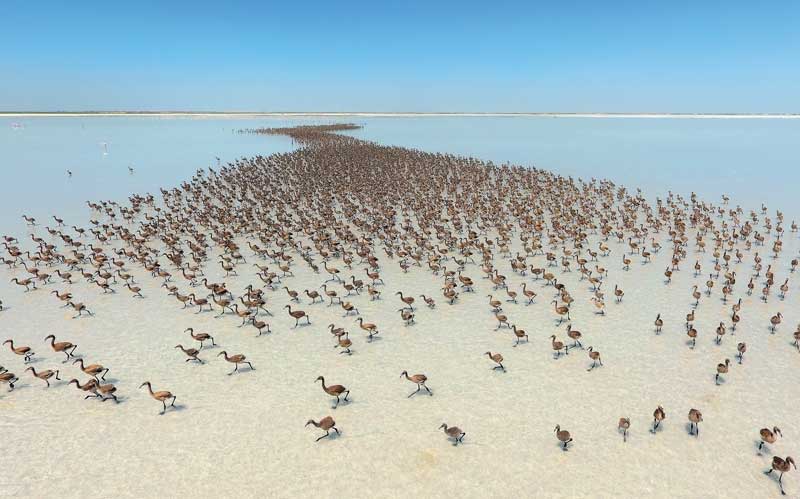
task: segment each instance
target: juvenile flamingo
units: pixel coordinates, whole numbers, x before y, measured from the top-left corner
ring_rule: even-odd
[[[773,459],[770,469],[764,472],[766,475],[770,475],[774,471],[780,471],[779,483],[782,495],[786,495],[782,483],[782,478],[784,473],[789,471],[793,465],[796,468],[795,462],[792,457],[786,457],[785,459],[775,456]]]
[[[89,390],[93,392],[95,398],[100,398],[103,402],[109,399],[113,399],[116,403],[120,403],[115,393],[117,389],[114,385],[109,383],[104,385],[99,383],[95,381],[92,388]],[[93,396],[91,395],[85,397],[85,400]]]
[[[623,434],[623,441],[626,442],[627,440],[627,433],[630,427],[630,419],[625,417],[623,417],[619,419],[618,426],[618,430],[622,430]]]
[[[224,349],[222,352],[218,353],[217,357],[222,355],[226,361],[236,364],[234,370],[228,373],[229,376],[238,371],[239,364],[245,363],[249,365],[250,370],[255,370],[251,363],[246,360],[246,356],[242,354],[236,354],[232,356],[228,356],[227,352]]]
[[[563,451],[568,451],[568,444],[574,441],[569,432],[565,430],[561,430],[560,425],[557,425],[554,430],[556,434],[557,439],[561,442]]]
[[[142,383],[139,388],[147,386],[149,394],[155,399],[162,402],[163,408],[159,415],[164,415],[167,408],[165,401],[169,399],[173,399],[169,407],[174,407],[176,399],[175,395],[168,391],[159,391],[153,392],[150,381],[145,381],[147,382]]]
[[[404,377],[408,380],[416,384],[418,388],[416,391],[409,394],[407,398],[410,398],[420,391],[423,388],[428,392],[430,396],[434,396],[433,395],[432,391],[426,386],[427,378],[424,374],[416,374],[409,377],[408,372],[404,370],[401,374],[401,378]]]
[[[67,305],[71,306],[77,313],[73,318],[77,318],[81,316],[85,312],[90,316],[94,315],[86,306],[85,304],[81,303],[76,303],[68,300]]]
[[[582,335],[581,331],[573,330],[571,324],[568,324],[567,329],[567,334],[574,342],[571,348],[579,347],[583,350],[583,347],[580,341]]]
[[[94,377],[97,381],[97,375],[102,373],[101,379],[105,380],[105,375],[108,373],[109,369],[99,364],[92,364],[85,367],[83,359],[80,358],[73,361],[73,365],[75,364],[79,364],[80,369],[87,374]]]
[[[360,328],[368,333],[368,341],[371,342],[373,338],[373,336],[379,334],[376,324],[370,323],[364,323],[362,318],[360,317],[356,320],[359,324]]]
[[[12,352],[16,354],[24,357],[24,362],[26,363],[30,361],[32,357],[35,353],[31,349],[30,347],[26,346],[14,347],[13,339],[9,339],[5,341],[4,340],[3,344],[9,344]]]
[[[502,363],[503,361],[503,357],[500,353],[496,353],[492,354],[492,353],[488,351],[484,353],[498,365],[493,367],[492,370],[501,369],[504,373],[506,370]]]
[[[453,439],[453,445],[456,446],[460,443],[463,443],[463,439],[466,434],[460,428],[455,426],[449,428],[446,423],[442,423],[439,429],[443,429],[445,434],[449,439]]]
[[[559,315],[559,319],[558,326],[563,322],[565,315],[567,321],[571,321],[570,316],[570,311],[569,306],[558,306],[558,300],[553,300],[552,304],[554,304],[554,308],[555,312]]]
[[[200,349],[202,349],[204,345],[203,346],[204,341],[209,340],[209,338],[212,342],[212,346],[216,346],[213,336],[207,333],[199,333],[195,334],[193,328],[188,328],[183,332],[189,332],[191,337],[195,340],[200,342]]]
[[[741,364],[743,359],[743,356],[747,349],[747,346],[745,342],[742,342],[738,343],[737,348],[738,353],[737,355],[739,364]]]
[[[34,367],[30,366],[24,371],[31,371],[34,376],[46,382],[48,389],[50,386],[49,378],[56,376],[55,377],[56,380],[61,380],[59,377],[59,370],[52,371],[54,370],[44,370],[37,373]]]
[[[715,378],[715,384],[719,385],[719,383],[720,375],[728,373],[730,361],[729,359],[725,359],[725,362],[717,365],[717,372]]]
[[[586,369],[589,371],[593,370],[598,362],[600,366],[603,366],[601,358],[599,352],[593,350],[593,347],[590,346],[588,349],[588,354],[590,358],[593,362],[590,368]]]
[[[337,408],[340,402],[340,395],[345,394],[343,400],[348,402],[348,398],[350,391],[341,385],[336,385],[326,386],[324,376],[318,376],[315,381],[321,381],[323,390],[328,394],[336,397],[336,402],[333,409]]]
[[[702,413],[698,409],[691,408],[688,414],[688,418],[690,422],[690,427],[689,434],[692,435],[694,430],[694,435],[699,438],[699,422],[703,421]]]
[[[556,335],[550,336],[552,349],[556,352],[555,358],[557,359],[561,354],[562,348],[568,356],[568,347],[564,345],[564,343],[556,340]]]
[[[334,345],[334,348],[342,348],[340,354],[344,354],[351,355],[352,353],[350,347],[352,346],[352,342],[349,338],[349,333],[344,332],[344,334],[337,337],[337,345]]]
[[[322,439],[330,436],[330,429],[334,430],[338,434],[340,434],[339,430],[336,428],[334,419],[330,416],[326,416],[317,422],[312,419],[308,420],[305,426],[312,425],[325,431],[325,435],[322,436],[316,439],[316,443]]]
[[[529,338],[527,333],[523,330],[516,327],[516,325],[512,325],[512,329],[514,333],[516,338],[516,342],[513,346],[515,347],[519,345],[521,338],[525,338],[526,343],[529,342]]]
[[[662,421],[666,418],[666,414],[662,406],[659,405],[653,414],[654,418],[654,424],[651,433],[655,434]]]
[[[0,382],[9,383],[9,391],[13,391],[14,387],[14,383],[20,380],[15,374],[7,371],[0,373]]]
[[[297,321],[293,327],[297,327],[300,319],[305,318],[308,324],[310,324],[310,320],[308,315],[304,311],[300,310],[295,310],[294,312],[291,308],[291,305],[287,304],[284,308],[288,309],[289,315]]]
[[[687,335],[691,340],[691,347],[693,350],[696,344],[697,332],[697,330],[693,327],[692,327],[687,330]]]
[[[74,357],[74,352],[77,347],[78,346],[67,341],[59,342],[55,342],[55,336],[51,334],[45,337],[44,341],[50,340],[50,344],[52,349],[56,352],[61,352],[66,355],[66,359],[62,363],[67,362],[70,358]]]
[[[776,315],[772,316],[770,320],[772,333],[774,334],[775,331],[777,326],[781,323],[782,317],[782,315],[779,311]]]
[[[772,431],[768,428],[762,428],[759,432],[760,437],[761,441],[758,447],[758,455],[761,455],[761,451],[766,443],[772,444],[776,441],[778,436],[782,436],[781,430],[777,427],[773,427]]]
[[[190,348],[186,349],[180,344],[175,346],[176,349],[180,349],[183,353],[189,357],[184,362],[195,361],[199,363],[203,365],[203,361],[198,357],[199,350],[194,348]]]

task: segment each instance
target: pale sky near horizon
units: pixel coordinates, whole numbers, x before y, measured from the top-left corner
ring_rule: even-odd
[[[72,2],[7,0],[3,5],[3,43],[0,47],[0,111],[116,110],[376,111],[583,112],[685,112],[800,113],[800,1],[610,2],[582,1],[552,2],[242,2]]]

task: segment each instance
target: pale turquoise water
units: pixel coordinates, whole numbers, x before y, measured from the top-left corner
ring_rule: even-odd
[[[582,178],[607,178],[631,188],[641,187],[646,196],[665,195],[668,190],[688,194],[693,190],[707,200],[717,202],[723,193],[730,195],[733,203],[740,202],[743,207],[759,206],[763,200],[771,208],[783,208],[788,217],[800,215],[800,120],[762,119],[572,118],[514,117],[510,118],[390,118],[369,120],[359,136],[422,149],[457,153],[503,162],[531,165]]]
[[[52,225],[51,214],[69,217],[69,222],[86,223],[85,200],[124,199],[131,193],[156,193],[159,187],[172,187],[191,177],[197,169],[216,165],[215,155],[226,161],[245,156],[291,150],[292,144],[287,138],[235,134],[235,128],[352,121],[366,126],[352,135],[384,143],[473,156],[489,160],[535,166],[578,177],[608,178],[632,188],[641,187],[647,196],[664,195],[669,189],[686,194],[693,190],[708,200],[717,201],[724,192],[746,208],[759,206],[765,200],[770,208],[784,209],[788,218],[800,218],[800,161],[798,155],[800,120],[760,119],[626,119],[515,117],[458,117],[317,119],[189,119],[100,117],[91,118],[0,118],[0,233],[26,234],[20,216],[24,212]],[[23,129],[13,129],[11,123],[22,123]],[[108,155],[103,155],[103,142],[108,143]],[[133,165],[136,173],[129,175],[127,165]],[[67,178],[66,169],[72,170],[75,176]]]

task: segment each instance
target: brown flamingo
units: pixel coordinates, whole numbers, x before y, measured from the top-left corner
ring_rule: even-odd
[[[158,391],[154,392],[150,382],[146,381],[140,385],[140,389],[145,386],[147,386],[148,391],[152,398],[156,400],[161,401],[163,405],[163,408],[159,415],[162,415],[166,412],[167,407],[165,401],[169,399],[173,399],[169,407],[174,407],[176,399],[175,395],[168,391]]]
[[[505,373],[506,370],[502,363],[503,361],[503,356],[499,353],[495,353],[493,354],[489,351],[484,353],[493,361],[498,364],[492,368],[493,370],[500,369]]]
[[[786,457],[785,459],[775,456],[773,459],[770,469],[763,472],[767,475],[769,475],[776,470],[780,472],[779,479],[779,483],[782,495],[786,495],[782,483],[782,478],[784,473],[789,471],[792,465],[796,468],[795,460],[791,457]]]
[[[289,315],[297,321],[293,327],[297,327],[300,319],[305,318],[308,324],[310,324],[310,320],[308,315],[304,311],[300,310],[292,310],[291,305],[287,304],[284,308],[288,309]]]
[[[568,451],[568,444],[574,441],[569,432],[565,430],[561,430],[560,425],[556,425],[554,431],[556,434],[557,439],[561,442],[563,451]]]
[[[343,401],[348,401],[348,398],[350,391],[341,385],[336,385],[326,386],[324,376],[318,376],[315,381],[321,381],[323,390],[329,395],[336,397],[336,401],[333,409],[337,408],[340,402],[340,396],[344,393]]]
[[[623,441],[626,442],[627,440],[627,433],[630,427],[630,419],[625,417],[623,417],[619,419],[618,426],[618,430],[622,430],[623,434]]]
[[[30,347],[26,346],[14,347],[13,339],[9,339],[5,341],[4,340],[3,344],[9,344],[12,352],[16,354],[24,357],[24,362],[26,363],[30,361],[32,357],[35,353],[31,349]]]
[[[777,440],[778,436],[782,436],[781,430],[777,427],[773,427],[772,431],[768,428],[762,428],[759,432],[760,437],[761,441],[758,447],[758,454],[761,455],[761,451],[766,443],[773,444]]]
[[[715,378],[715,384],[719,385],[719,383],[720,375],[728,373],[730,361],[729,359],[725,359],[725,363],[719,363],[716,368],[717,372]]]
[[[49,379],[54,376],[56,380],[61,380],[59,377],[59,370],[52,371],[54,370],[45,370],[37,372],[33,366],[29,366],[25,371],[31,371],[34,376],[46,382],[48,389],[50,385]]]
[[[603,364],[600,356],[600,352],[594,351],[592,345],[588,349],[588,353],[589,357],[593,362],[590,368],[587,369],[587,371],[591,371],[595,368],[598,362],[601,367]]]
[[[410,398],[419,392],[423,388],[428,392],[430,396],[434,396],[433,395],[432,391],[426,386],[427,378],[424,374],[416,374],[409,377],[408,372],[404,370],[401,374],[401,378],[404,377],[411,382],[415,383],[417,386],[417,390],[409,394],[407,398]]]
[[[688,418],[690,422],[690,426],[689,433],[691,435],[694,433],[695,437],[699,437],[699,423],[703,421],[702,413],[698,409],[691,408],[688,414]]]
[[[318,442],[322,439],[330,436],[330,429],[334,430],[338,434],[340,434],[339,430],[336,428],[334,419],[330,416],[326,416],[317,422],[312,419],[308,420],[305,426],[312,425],[325,431],[325,435],[322,436],[316,439],[316,442]]]
[[[203,361],[198,357],[199,350],[194,348],[190,348],[186,349],[180,343],[173,348],[179,349],[188,357],[184,362],[195,361],[203,365]]]
[[[67,341],[59,342],[55,342],[55,336],[51,334],[44,338],[45,343],[50,339],[50,345],[52,349],[56,352],[61,352],[66,355],[66,359],[62,363],[67,362],[70,358],[74,357],[74,352],[77,347],[78,346]]]
[[[97,375],[102,373],[100,379],[105,380],[105,375],[108,373],[109,369],[99,364],[92,364],[85,367],[83,359],[80,358],[73,361],[73,365],[75,364],[79,364],[80,369],[85,373],[95,378],[95,380],[98,380]]]
[[[466,434],[460,428],[455,426],[449,427],[445,422],[438,428],[443,430],[448,439],[453,439],[453,445],[456,446],[460,443],[463,443],[463,439]]]
[[[518,329],[515,324],[514,326],[512,323],[512,329],[516,338],[516,343],[515,341],[514,347],[518,346],[522,338],[525,338],[526,343],[530,342],[529,341],[529,338],[527,333],[523,330],[522,329]]]
[[[207,333],[199,333],[195,334],[193,328],[188,328],[183,332],[189,332],[191,337],[195,340],[200,342],[200,349],[202,349],[204,345],[203,346],[204,341],[211,340],[212,346],[216,346],[213,336]]]
[[[20,380],[13,373],[9,372],[0,373],[0,382],[9,383],[9,391],[13,391],[14,387],[14,383]]]
[[[662,406],[659,405],[656,409],[653,414],[654,418],[654,424],[651,433],[655,434],[662,421],[666,418],[666,414]]]
[[[247,363],[250,369],[251,370],[255,370],[251,363],[246,360],[246,356],[242,354],[236,354],[232,356],[228,356],[227,352],[223,350],[222,352],[218,353],[217,357],[222,355],[226,361],[236,364],[234,370],[228,373],[229,376],[238,371],[239,364]]]

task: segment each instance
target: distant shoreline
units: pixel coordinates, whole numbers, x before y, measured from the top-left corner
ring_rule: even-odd
[[[509,113],[430,112],[432,113],[395,112],[201,112],[179,111],[97,111],[82,111],[78,112],[0,112],[0,118],[72,117],[176,117],[199,118],[254,118],[267,117],[278,118],[311,117],[428,117],[541,117],[564,118],[663,118],[686,119],[800,119],[800,114],[777,114],[761,113],[757,114],[715,113],[561,113],[557,112]]]

